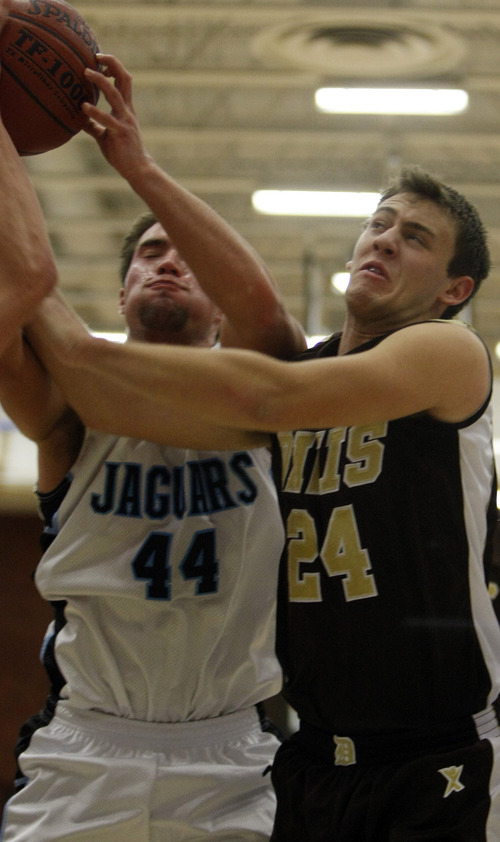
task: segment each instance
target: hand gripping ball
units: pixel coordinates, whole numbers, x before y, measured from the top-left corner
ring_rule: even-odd
[[[85,21],[72,6],[62,0],[13,0],[9,15],[0,36],[0,114],[16,148],[21,155],[33,155],[59,147],[81,130],[85,121],[81,106],[85,100],[97,104],[99,90],[85,79],[84,70],[87,66],[98,70],[98,63],[95,56],[99,49],[95,36]]]

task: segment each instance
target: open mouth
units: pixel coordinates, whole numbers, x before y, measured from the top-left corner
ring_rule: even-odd
[[[383,267],[379,264],[375,262],[367,262],[361,266],[361,271],[370,273],[386,279],[387,275]]]

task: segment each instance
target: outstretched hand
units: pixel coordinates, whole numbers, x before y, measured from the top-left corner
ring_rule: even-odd
[[[105,158],[126,179],[149,157],[144,145],[132,100],[132,76],[117,58],[111,55],[98,54],[97,59],[104,70],[98,71],[89,68],[85,70],[86,77],[97,86],[111,108],[110,113],[88,102],[82,104],[82,109],[88,119],[84,130],[96,140]],[[9,0],[0,0],[1,4]]]

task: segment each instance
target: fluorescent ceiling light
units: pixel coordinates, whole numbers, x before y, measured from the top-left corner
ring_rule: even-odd
[[[328,334],[319,334],[317,335],[306,336],[306,343],[308,348],[311,348],[328,337]],[[298,723],[298,728],[300,723]]]
[[[127,334],[124,332],[103,332],[91,331],[92,335],[98,338],[102,338],[111,341],[122,343],[126,342],[127,338]]]
[[[380,198],[380,194],[373,192],[344,192],[322,191],[282,190],[257,190],[252,197],[252,205],[259,213],[282,215],[314,216],[357,217],[366,217],[373,213]]]
[[[350,272],[337,272],[332,275],[331,280],[331,284],[338,293],[344,294],[346,290],[349,283],[350,277]]]
[[[463,112],[468,104],[468,95],[465,90],[453,89],[414,89],[388,88],[384,89],[366,88],[328,88],[317,89],[315,96],[316,105],[319,110],[329,113],[360,114],[373,114],[448,115]]]

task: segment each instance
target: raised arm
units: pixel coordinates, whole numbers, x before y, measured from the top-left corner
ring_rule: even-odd
[[[287,313],[276,285],[262,261],[248,243],[208,205],[181,186],[158,166],[145,149],[132,102],[132,78],[115,56],[100,56],[100,61],[106,68],[106,75],[88,69],[89,78],[98,86],[111,107],[111,114],[86,102],[84,109],[90,119],[87,131],[96,139],[105,158],[124,178],[155,214],[194,273],[205,292],[219,307],[225,315],[221,330],[221,344],[258,350],[282,358],[289,358],[305,347],[303,332],[294,319]]]
[[[49,244],[45,234],[44,223],[34,189],[23,164],[0,118],[0,213],[2,236],[0,255],[0,355],[7,349],[25,320],[32,312],[42,297],[52,289],[56,281],[56,270]],[[10,0],[0,0],[0,32],[9,13]]]
[[[7,413],[24,434],[39,444],[40,486],[49,491],[62,478],[76,452],[76,443],[81,436],[81,425],[69,408],[61,393],[23,339],[22,327],[31,317],[40,300],[52,290],[56,283],[57,272],[38,199],[25,167],[10,139],[0,118],[0,214],[2,237],[0,252],[0,402]],[[9,0],[0,0],[0,31],[9,13]]]

